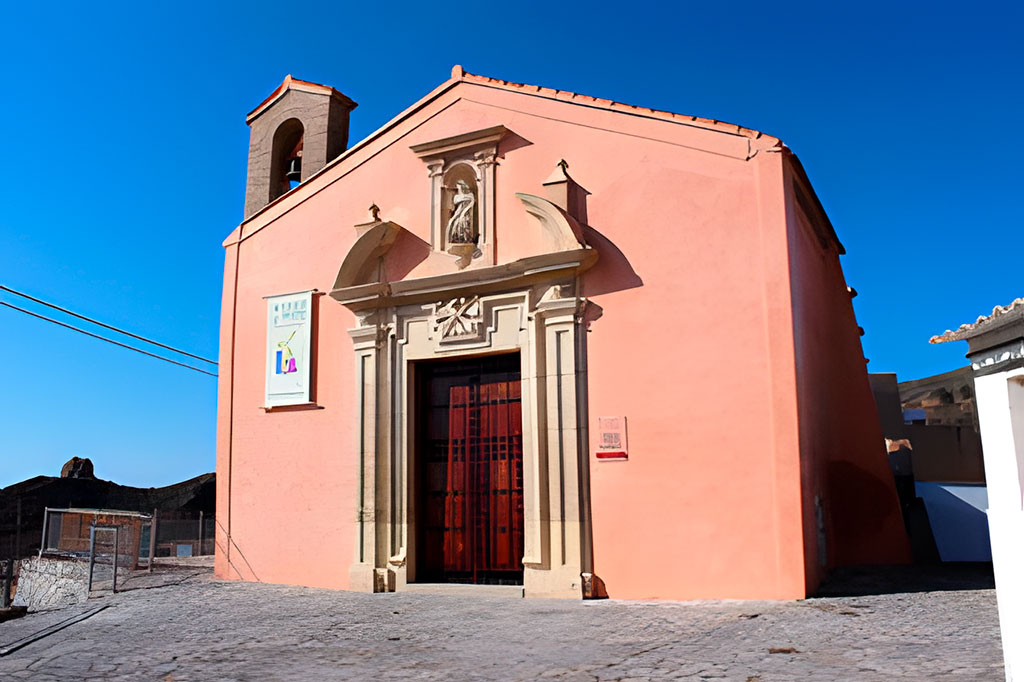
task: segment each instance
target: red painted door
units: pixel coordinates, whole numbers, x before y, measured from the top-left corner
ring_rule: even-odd
[[[430,401],[428,406],[421,403],[420,469],[422,481],[421,527],[417,580],[426,581],[522,584],[523,529],[521,388],[517,355],[477,358],[469,362],[426,364],[420,373],[421,397]]]

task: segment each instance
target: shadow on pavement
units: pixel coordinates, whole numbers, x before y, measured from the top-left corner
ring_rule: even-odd
[[[885,566],[853,566],[836,568],[819,588],[813,597],[841,597],[936,591],[981,590],[991,589],[995,587],[991,562],[974,562]]]

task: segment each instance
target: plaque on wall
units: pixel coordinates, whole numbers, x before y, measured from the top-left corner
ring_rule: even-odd
[[[272,407],[307,404],[311,402],[310,384],[311,380],[311,332],[313,320],[313,291],[266,297],[267,305],[266,384],[265,407]]]
[[[606,460],[623,460],[628,459],[628,449],[626,437],[626,419],[624,415],[614,417],[598,417],[598,436],[596,454],[597,459]]]

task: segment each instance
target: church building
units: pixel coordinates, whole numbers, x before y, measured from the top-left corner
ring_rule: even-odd
[[[244,221],[226,238],[218,404],[216,575],[226,578],[375,592],[435,589],[458,583],[520,586],[525,597],[657,599],[794,599],[810,595],[833,566],[907,561],[906,535],[867,376],[858,327],[838,257],[845,252],[798,159],[778,138],[740,126],[475,75],[455,66],[450,78],[362,141],[349,145],[348,128],[356,103],[332,87],[288,78],[246,118],[251,131]]]

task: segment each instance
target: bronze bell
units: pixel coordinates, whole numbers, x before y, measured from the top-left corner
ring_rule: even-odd
[[[301,182],[301,156],[294,156],[289,159],[286,174],[286,179],[290,182]]]

